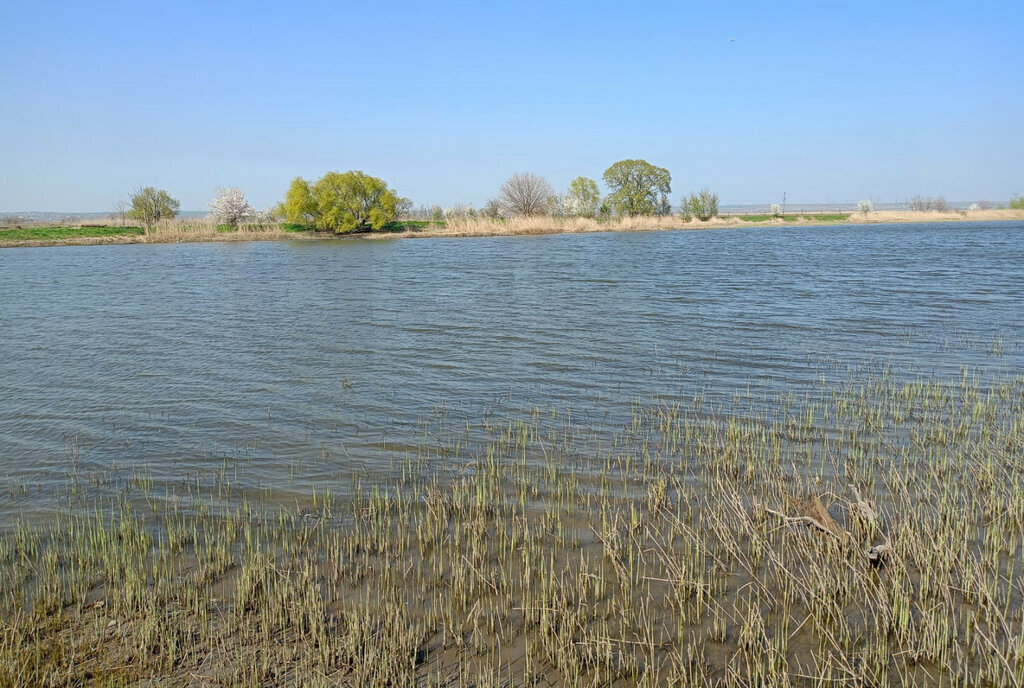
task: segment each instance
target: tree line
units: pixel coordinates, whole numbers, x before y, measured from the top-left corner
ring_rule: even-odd
[[[447,213],[436,206],[428,212],[431,220],[439,222],[452,215],[497,219],[519,216],[550,216],[596,218],[668,215],[674,213],[671,201],[671,176],[668,170],[640,159],[615,161],[601,177],[609,192],[603,196],[595,179],[581,176],[572,180],[566,192],[560,195],[544,177],[530,172],[511,175],[501,186],[497,197],[488,200],[480,212],[468,205]],[[220,190],[209,206],[216,221],[234,228],[246,222],[273,222],[282,217],[286,222],[338,233],[379,230],[400,217],[408,217],[412,210],[412,202],[400,196],[382,179],[357,171],[329,172],[313,183],[298,176],[292,181],[283,201],[266,213],[257,213],[247,201],[243,192],[235,188]],[[162,190],[147,186],[132,193],[127,215],[137,220],[148,230],[161,220],[176,217],[181,204]],[[682,197],[677,211],[682,220],[708,220],[719,215],[719,197],[707,188]],[[926,198],[915,196],[906,203],[912,210],[947,210],[948,206],[942,197]],[[857,206],[864,215],[874,210],[870,201],[861,201]],[[1014,197],[1010,204],[1011,208],[1024,206],[1024,198]],[[773,214],[780,215],[778,204],[772,204]]]
[[[292,181],[283,201],[261,218],[238,188],[221,189],[209,206],[215,221],[234,227],[257,220],[283,218],[286,222],[338,233],[381,229],[412,210],[412,202],[400,196],[381,179],[357,171],[329,172],[313,183],[298,176]],[[488,201],[479,215],[492,218],[545,215],[596,218],[671,214],[671,175],[667,170],[642,160],[622,160],[611,165],[602,177],[610,192],[603,197],[595,180],[582,176],[572,180],[565,194],[559,195],[545,178],[532,173],[515,173],[501,185],[498,197]],[[146,186],[130,194],[126,215],[138,221],[148,230],[162,220],[174,218],[179,212],[180,202],[161,189]],[[691,217],[707,220],[718,215],[718,195],[705,189],[682,199],[679,214],[688,221]]]
[[[596,181],[582,175],[571,181],[565,194],[559,196],[547,179],[532,173],[521,173],[510,176],[500,187],[498,197],[488,201],[480,213],[486,217],[523,216],[545,215],[594,218],[669,215],[674,212],[671,200],[671,175],[668,170],[640,159],[629,159],[615,162],[604,172],[602,179],[610,192],[603,197]],[[695,217],[705,221],[718,215],[718,196],[707,188],[682,198],[678,212],[685,221]]]

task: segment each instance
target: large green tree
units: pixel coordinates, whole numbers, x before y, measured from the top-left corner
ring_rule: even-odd
[[[367,175],[360,171],[350,171],[345,173],[329,172],[312,184],[301,178],[293,179],[280,210],[288,222],[313,225],[319,229],[342,233],[365,229],[381,229],[394,219],[403,200],[381,179]]]
[[[128,212],[128,216],[140,222],[147,232],[159,221],[163,219],[172,219],[177,215],[180,208],[180,202],[172,197],[164,190],[159,190],[152,187],[139,188],[129,196],[131,208]]]
[[[668,170],[651,164],[643,160],[623,160],[613,164],[604,172],[603,179],[611,192],[608,198],[608,203],[614,211],[621,215],[650,215],[658,213],[664,207],[671,189],[671,176]]]

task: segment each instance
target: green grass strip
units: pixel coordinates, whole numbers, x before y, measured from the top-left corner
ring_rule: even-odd
[[[87,227],[47,227],[0,230],[0,242],[7,241],[42,240],[56,240],[85,237],[85,238],[100,237],[129,236],[139,236],[145,233],[143,229],[138,227],[85,226]]]

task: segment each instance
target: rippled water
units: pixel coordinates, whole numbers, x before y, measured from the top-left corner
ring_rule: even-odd
[[[224,468],[226,459],[247,461],[243,482],[254,489],[321,480],[344,492],[354,476],[391,471],[393,455],[431,438],[422,419],[443,416],[461,423],[535,407],[580,409],[590,423],[612,426],[627,420],[632,400],[666,402],[701,393],[726,399],[735,391],[798,391],[825,378],[842,379],[865,365],[890,366],[901,375],[957,376],[965,365],[980,374],[1019,374],[1024,368],[1024,222],[982,224],[754,229],[434,240],[99,246],[5,250],[0,253],[0,481],[0,517],[52,511],[70,469],[90,473],[90,490],[107,495],[142,466],[158,487]]]

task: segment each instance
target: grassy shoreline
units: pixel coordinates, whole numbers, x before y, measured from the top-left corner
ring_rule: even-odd
[[[542,217],[499,220],[455,218],[440,226],[421,221],[396,222],[383,231],[354,233],[343,235],[299,229],[291,225],[248,226],[236,231],[227,232],[208,221],[166,221],[148,233],[137,227],[96,226],[40,227],[0,229],[0,248],[112,244],[298,240],[344,238],[376,239],[508,236],[601,232],[718,229],[749,227],[824,226],[882,224],[911,224],[933,222],[1007,221],[1024,219],[1024,210],[988,210],[965,212],[944,212],[880,211],[870,213],[786,215],[783,219],[764,216],[727,216],[704,222],[693,220],[687,223],[674,216],[628,218],[604,221],[581,218],[560,218]]]
[[[21,524],[0,540],[0,684],[58,686],[192,685],[197,686],[568,686],[935,685],[1018,686],[1024,683],[1024,549],[1024,377],[982,385],[966,374],[961,378],[902,382],[886,374],[823,388],[809,399],[735,399],[730,409],[707,403],[701,395],[679,405],[636,407],[632,421],[596,450],[586,442],[593,431],[570,414],[550,409],[482,425],[476,446],[457,422],[396,460],[396,478],[341,501],[323,489],[290,506],[248,502],[232,482],[244,466],[229,467],[183,493],[167,493],[140,473],[111,504],[73,503],[48,527]]]

